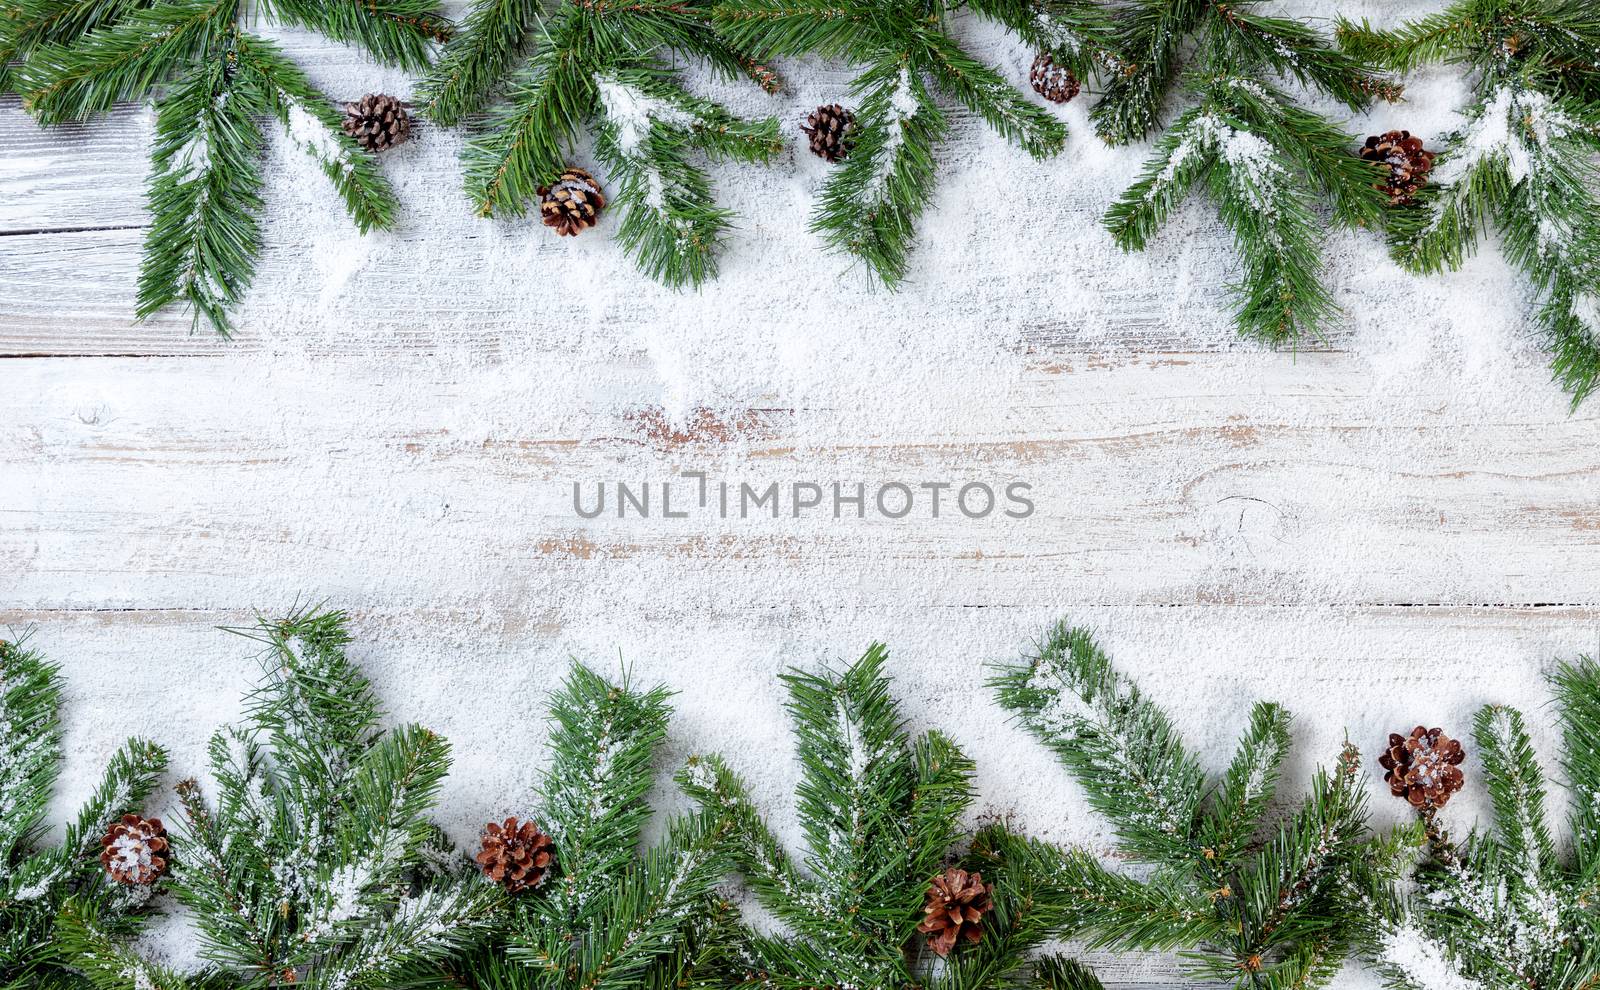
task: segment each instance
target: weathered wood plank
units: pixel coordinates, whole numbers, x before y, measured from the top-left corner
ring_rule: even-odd
[[[1488,419],[1481,405],[1452,405],[1450,386],[1375,405],[1366,369],[1348,356],[1205,355],[1037,368],[1013,382],[976,381],[977,395],[958,391],[958,366],[925,390],[857,408],[851,388],[807,406],[674,425],[640,408],[659,387],[649,366],[568,364],[547,356],[490,367],[221,359],[10,362],[1,401],[0,604],[33,607],[242,607],[304,588],[359,589],[371,606],[424,601],[443,607],[589,596],[616,609],[760,608],[804,589],[807,610],[920,605],[1284,603],[1596,603],[1600,572],[1599,409],[1568,416],[1558,397]],[[917,512],[905,519],[791,513],[789,485],[847,483],[1030,483],[1038,511],[1029,519],[965,519],[947,502],[938,520]],[[572,505],[572,484],[677,482],[679,508],[689,496],[688,470],[759,490],[778,482],[784,518],[720,518],[713,503],[689,519],[663,519],[631,518],[580,519]],[[715,602],[741,584],[748,575],[748,603]],[[663,603],[661,581],[681,590]]]

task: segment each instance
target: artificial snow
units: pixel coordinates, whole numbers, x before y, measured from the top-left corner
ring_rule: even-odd
[[[50,814],[57,834],[118,742],[135,732],[171,746],[174,775],[207,774],[209,734],[240,717],[259,645],[215,630],[313,599],[354,610],[352,651],[393,722],[419,721],[451,740],[453,765],[436,815],[457,845],[471,846],[484,822],[534,808],[539,752],[546,701],[572,658],[678,691],[656,802],[668,811],[685,805],[665,776],[693,753],[723,753],[791,851],[800,849],[792,793],[798,774],[778,673],[857,657],[874,638],[888,642],[893,690],[914,730],[942,728],[977,762],[978,815],[1010,815],[1020,828],[1108,855],[1114,839],[1063,768],[993,703],[984,664],[1016,657],[1061,614],[1095,627],[1115,663],[1165,708],[1209,775],[1224,772],[1255,700],[1279,700],[1297,717],[1279,795],[1289,803],[1349,737],[1374,754],[1389,731],[1425,721],[1462,736],[1481,703],[1518,705],[1546,759],[1559,752],[1540,672],[1600,643],[1588,614],[1574,605],[1517,615],[1467,604],[1518,599],[1540,581],[1582,582],[1585,561],[1553,529],[1593,523],[1517,516],[1517,493],[1555,491],[1548,464],[1510,449],[1520,422],[1552,423],[1584,464],[1595,401],[1570,420],[1529,321],[1523,285],[1487,243],[1459,274],[1418,279],[1395,268],[1378,231],[1334,231],[1325,238],[1337,354],[1273,352],[1236,338],[1227,284],[1240,267],[1206,197],[1192,196],[1145,253],[1120,253],[1099,221],[1153,149],[1105,147],[1092,136],[1089,93],[1058,109],[1071,134],[1062,155],[1038,163],[939,96],[953,119],[904,290],[887,293],[806,229],[829,166],[807,154],[796,127],[812,106],[848,99],[840,68],[807,61],[779,65],[789,90],[777,99],[689,68],[690,87],[747,116],[775,113],[794,147],[771,166],[711,165],[717,202],[737,212],[717,279],[690,293],[653,285],[621,250],[617,209],[580,238],[554,238],[534,218],[479,220],[460,188],[463,134],[426,125],[380,161],[401,199],[398,230],[359,236],[320,166],[331,134],[307,114],[269,137],[263,266],[239,314],[239,340],[200,360],[12,361],[32,418],[3,437],[26,466],[7,495],[62,526],[29,529],[0,573],[5,606],[38,626],[36,645],[66,669],[67,771]],[[574,474],[660,481],[685,468],[722,476],[859,481],[1018,474],[1040,483],[1041,516],[1012,528],[952,520],[795,519],[583,526],[565,510]],[[1450,67],[1411,79],[1407,101],[1349,121],[1355,135],[1405,127],[1431,140],[1463,125],[1461,71]],[[338,98],[410,89],[404,74],[331,53],[305,65]],[[961,39],[1026,93],[1032,51],[1014,38],[963,18]],[[150,938],[154,953],[183,967],[198,963],[194,932],[173,915]],[[1170,982],[1172,958],[1092,956],[1121,982]],[[1468,784],[1446,811],[1452,832],[1489,822],[1469,745]],[[602,88],[622,142],[645,140],[639,94]],[[138,339],[193,347],[186,314],[157,316]],[[1398,824],[1410,812],[1365,770],[1377,826]],[[616,182],[582,141],[570,156],[614,193]],[[1454,538],[1457,525],[1483,532],[1498,518],[1508,537],[1485,546]],[[1353,17],[1406,14],[1373,0],[1338,6]],[[144,184],[142,164],[120,193],[136,212]],[[1413,674],[1441,658],[1454,662],[1449,680]],[[1372,985],[1352,967],[1338,986]]]

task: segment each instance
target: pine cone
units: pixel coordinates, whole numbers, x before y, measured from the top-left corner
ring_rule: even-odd
[[[1421,139],[1414,137],[1407,130],[1391,130],[1381,135],[1369,136],[1360,152],[1361,159],[1386,165],[1389,170],[1389,179],[1375,186],[1387,195],[1391,206],[1410,203],[1419,189],[1425,184],[1433,164],[1434,154],[1424,149]]]
[[[126,814],[113,823],[102,839],[102,851],[99,858],[103,867],[112,880],[119,884],[133,886],[149,886],[166,873],[168,866],[167,852],[169,847],[163,823],[158,819],[146,819],[134,814]]]
[[[516,817],[509,817],[502,823],[488,823],[482,832],[482,848],[475,858],[485,876],[504,887],[512,895],[538,887],[547,877],[554,864],[554,846],[551,837],[541,832],[533,822],[520,823]]]
[[[927,946],[940,957],[948,956],[959,940],[978,942],[983,937],[982,919],[992,908],[992,885],[984,884],[981,873],[968,873],[958,868],[951,868],[932,880],[924,905],[925,919],[916,930],[929,936]]]
[[[1419,725],[1406,737],[1391,732],[1388,741],[1388,749],[1379,759],[1379,764],[1386,769],[1385,779],[1394,795],[1406,798],[1412,806],[1425,810],[1441,809],[1453,794],[1463,786],[1464,776],[1458,766],[1465,760],[1465,753],[1459,741],[1446,736],[1439,727],[1429,729]]]
[[[1066,103],[1080,93],[1080,81],[1067,67],[1056,65],[1049,52],[1041,50],[1036,57],[1030,70],[1029,77],[1033,89],[1047,100],[1056,103]]]
[[[382,94],[367,94],[358,101],[346,104],[342,130],[368,152],[381,152],[404,142],[409,138],[411,122],[406,106],[394,97]]]
[[[553,184],[538,188],[542,221],[545,226],[554,228],[560,236],[574,236],[595,225],[607,202],[601,188],[590,173],[583,169],[570,166],[564,170]]]
[[[855,118],[853,112],[836,103],[820,106],[808,116],[807,123],[800,128],[808,137],[811,152],[831,163],[838,162],[847,156],[855,142]]]

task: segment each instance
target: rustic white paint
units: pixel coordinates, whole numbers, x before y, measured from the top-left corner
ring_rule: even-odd
[[[91,768],[134,730],[169,743],[181,773],[199,768],[206,734],[231,715],[253,673],[249,644],[214,629],[315,597],[354,611],[358,651],[397,719],[425,720],[457,744],[442,818],[459,838],[516,803],[536,768],[505,758],[505,742],[543,735],[536,713],[569,656],[614,663],[680,690],[671,757],[716,748],[753,776],[756,795],[784,821],[794,776],[775,675],[785,666],[855,655],[874,637],[893,646],[898,689],[916,725],[945,727],[980,761],[983,803],[1055,838],[1103,846],[1108,837],[1060,771],[997,712],[977,682],[1058,614],[1098,626],[1120,661],[1172,707],[1209,766],[1221,767],[1251,699],[1277,697],[1298,713],[1294,777],[1332,754],[1345,733],[1371,751],[1387,731],[1422,720],[1464,730],[1474,707],[1492,700],[1538,709],[1549,663],[1600,647],[1600,406],[1569,411],[1527,333],[1516,282],[1491,252],[1456,276],[1420,281],[1395,273],[1371,233],[1332,236],[1330,282],[1348,315],[1318,348],[1274,354],[1235,341],[1226,323],[1227,239],[1204,209],[1188,209],[1150,255],[1121,259],[1095,222],[1143,153],[1097,148],[1071,105],[1076,137],[1062,159],[1033,164],[962,118],[908,292],[874,292],[816,248],[800,221],[823,170],[808,159],[716,173],[725,200],[742,211],[720,281],[693,295],[644,285],[610,242],[615,217],[576,243],[547,237],[524,221],[474,221],[455,192],[455,136],[428,129],[384,163],[407,207],[400,231],[359,242],[329,215],[327,197],[280,148],[270,162],[266,256],[235,343],[192,334],[181,312],[128,324],[140,242],[145,116],[129,107],[89,126],[40,133],[10,101],[0,103],[0,626],[29,627],[67,672],[70,763],[57,818],[89,789]],[[904,519],[579,519],[570,504],[573,481],[682,482],[686,470],[736,482],[1028,481],[1039,510],[1028,520]],[[406,84],[302,35],[288,42],[322,83],[347,96]],[[1415,102],[1351,127],[1442,129],[1460,82],[1444,72],[1414,86]],[[841,94],[836,68],[791,66],[792,94],[772,106],[739,91],[740,106],[786,117]],[[1098,959],[1115,983],[1170,981],[1171,960]],[[1028,54],[981,30],[973,44],[1020,80]],[[1463,826],[1484,809],[1470,789],[1451,809]],[[1402,815],[1373,778],[1378,821]],[[1554,752],[1551,727],[1536,718],[1541,749]]]

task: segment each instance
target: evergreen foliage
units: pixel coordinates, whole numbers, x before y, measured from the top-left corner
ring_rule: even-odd
[[[399,986],[428,975],[481,934],[500,899],[495,890],[465,870],[425,818],[449,763],[446,741],[418,725],[379,729],[380,710],[369,683],[344,655],[348,638],[342,613],[306,610],[246,632],[263,643],[264,680],[250,697],[246,722],[215,733],[209,747],[216,799],[208,802],[192,779],[179,786],[185,827],[175,838],[172,889],[192,914],[210,970],[197,975],[180,974],[149,963],[104,926],[99,912],[71,903],[63,915],[64,942],[99,990],[300,987],[328,990]]]
[[[596,154],[607,167],[615,205],[626,211],[618,236],[645,273],[671,286],[698,284],[715,273],[717,246],[733,220],[731,212],[713,205],[710,181],[692,156],[753,162],[767,161],[783,147],[775,118],[749,122],[684,89],[670,60],[680,57],[698,58],[729,79],[746,73],[752,63],[711,27],[708,0],[475,0],[458,36],[447,47],[423,88],[421,99],[428,115],[441,124],[458,125],[502,91],[504,95],[464,152],[467,190],[481,215],[521,215],[565,166],[572,146],[587,129],[594,133]]]
[[[56,914],[67,897],[78,897],[101,913],[108,927],[126,932],[149,900],[151,887],[119,886],[108,880],[98,859],[101,837],[120,816],[137,810],[166,768],[166,752],[152,743],[132,738],[113,756],[91,798],[68,825],[60,844],[41,848],[45,812],[58,777],[62,753],[58,711],[62,690],[57,668],[24,643],[0,643],[0,988],[7,990],[75,990],[82,983],[66,969],[56,937]]]
[[[415,71],[427,66],[431,44],[448,36],[449,26],[429,0],[278,0],[251,6],[243,0],[6,0],[0,20],[0,54],[27,55],[14,81],[27,107],[44,125],[89,118],[123,101],[153,101],[156,127],[147,197],[152,217],[140,273],[136,316],[141,319],[181,301],[222,334],[230,333],[229,314],[251,282],[260,250],[261,120],[275,118],[298,151],[312,157],[336,188],[360,231],[393,226],[397,200],[374,159],[341,130],[339,113],[277,45],[245,28],[252,16],[310,30],[357,47],[381,61]]]
[[[1401,892],[1397,886],[1381,885],[1373,893],[1374,917],[1367,951],[1394,990],[1576,990],[1600,983],[1600,834],[1596,830],[1600,799],[1600,667],[1584,658],[1560,668],[1553,679],[1564,730],[1564,767],[1572,800],[1573,853],[1568,863],[1559,855],[1546,818],[1544,774],[1520,712],[1508,707],[1486,705],[1475,718],[1474,736],[1482,764],[1482,779],[1494,805],[1494,827],[1457,845],[1430,822],[1426,858]]]
[[[958,7],[1001,25],[1054,57],[1056,63],[1085,78],[1109,62],[1106,19],[1095,0],[949,0],[719,0],[714,10],[717,25],[733,43],[761,58],[812,55],[846,60],[861,69],[852,84],[856,126],[853,150],[828,180],[812,216],[812,227],[829,245],[861,259],[878,278],[892,287],[905,277],[917,220],[932,196],[936,178],[936,148],[950,130],[948,115],[936,97],[940,94],[960,104],[1036,159],[1059,153],[1066,139],[1066,128],[1054,115],[1012,87],[997,71],[966,51],[951,31],[950,18]]]
[[[1236,325],[1242,334],[1276,344],[1315,336],[1336,308],[1322,279],[1321,243],[1327,235],[1317,203],[1325,204],[1333,222],[1347,227],[1378,223],[1386,201],[1375,187],[1382,172],[1352,153],[1355,140],[1320,114],[1304,108],[1276,79],[1325,95],[1356,111],[1377,96],[1394,99],[1399,92],[1368,61],[1343,52],[1305,23],[1261,12],[1262,0],[1224,3],[1207,0],[1136,0],[1120,10],[1117,38],[1127,67],[1112,78],[1093,115],[1102,138],[1112,143],[1137,140],[1157,127],[1161,107],[1185,60],[1193,63],[1184,75],[1191,106],[1174,121],[1137,179],[1108,210],[1105,220],[1120,248],[1141,251],[1190,192],[1205,191],[1233,236],[1244,271],[1232,288],[1237,300]],[[1193,54],[1185,54],[1185,39],[1193,36]]]
[[[672,990],[676,988],[724,986],[719,950],[731,922],[731,908],[714,890],[730,868],[724,846],[727,819],[715,813],[685,814],[670,821],[663,838],[646,848],[639,848],[652,813],[646,799],[654,778],[652,763],[665,739],[670,713],[664,689],[642,691],[609,682],[582,665],[575,665],[552,705],[553,732],[535,822],[555,840],[556,854],[552,872],[536,889],[513,896],[490,945],[451,968],[452,984],[476,990]]]
[[[935,731],[912,738],[905,730],[882,669],[888,653],[876,644],[856,663],[839,673],[785,675],[803,775],[796,800],[807,847],[804,857],[791,856],[767,827],[738,777],[716,756],[694,758],[679,781],[705,808],[730,818],[734,861],[761,904],[788,927],[787,935],[744,935],[741,985],[776,990],[824,987],[870,987],[876,990],[997,990],[1025,985],[1044,990],[1098,990],[1094,974],[1069,959],[1030,956],[1049,936],[1074,926],[1082,910],[1063,864],[1076,857],[1015,835],[998,823],[979,830],[964,854],[957,851],[965,837],[961,820],[971,805],[973,765],[947,737]],[[993,912],[984,918],[982,940],[960,944],[943,960],[936,959],[917,930],[930,882],[953,860],[993,884]]]
[[[1445,10],[1389,31],[1342,20],[1338,31],[1346,50],[1404,72],[1433,61],[1463,65],[1472,75],[1474,95],[1463,126],[1442,139],[1429,183],[1412,204],[1395,212],[1388,223],[1394,257],[1407,269],[1428,273],[1457,268],[1476,250],[1480,235],[1495,231],[1507,262],[1522,272],[1538,305],[1536,320],[1553,352],[1553,374],[1577,404],[1600,385],[1600,170],[1595,157],[1600,150],[1600,16],[1586,0],[1459,0]]]
[[[1088,793],[1091,805],[1111,822],[1126,856],[1151,868],[1148,880],[1135,880],[1080,857],[1073,864],[1087,906],[1081,929],[1096,947],[1181,951],[1194,977],[1261,990],[1323,986],[1337,971],[1352,945],[1360,912],[1352,876],[1369,856],[1364,795],[1357,773],[1359,754],[1347,744],[1331,771],[1317,771],[1307,797],[1291,814],[1273,815],[1274,799],[1290,741],[1290,714],[1274,703],[1256,704],[1232,762],[1220,779],[1210,781],[1179,738],[1168,715],[1112,666],[1087,631],[1061,624],[1052,629],[1039,649],[1021,665],[1004,668],[994,682],[1002,704],[1054,751]]]

